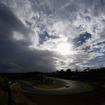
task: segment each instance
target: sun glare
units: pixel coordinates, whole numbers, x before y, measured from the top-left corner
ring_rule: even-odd
[[[57,46],[57,50],[60,54],[65,55],[69,54],[70,53],[71,45],[67,43],[61,43]]]

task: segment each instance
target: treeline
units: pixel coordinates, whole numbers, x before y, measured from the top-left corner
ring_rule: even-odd
[[[50,73],[36,72],[20,73],[1,73],[0,75],[3,75],[9,78],[9,79],[16,80],[20,80],[18,79],[23,80],[25,79],[30,80],[28,79],[33,80],[39,80],[41,81],[46,80],[46,76],[50,76],[54,77],[63,78],[75,80],[88,81],[105,81],[105,67],[102,68],[94,69],[92,69],[88,68],[82,71],[77,70],[73,71],[70,70],[72,69],[63,70],[63,69],[59,71],[57,71]]]
[[[70,70],[72,69],[67,69],[66,71],[62,70],[51,73],[48,74],[48,76],[52,76],[62,78],[70,79],[74,80],[89,81],[105,81],[105,68],[103,67],[104,68],[92,69],[88,68],[82,71],[77,71],[79,70],[73,71]]]

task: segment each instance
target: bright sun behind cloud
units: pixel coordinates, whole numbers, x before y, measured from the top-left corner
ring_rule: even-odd
[[[69,43],[63,42],[64,43],[60,43],[57,47],[57,50],[60,54],[65,55],[66,55],[70,54],[71,46]]]

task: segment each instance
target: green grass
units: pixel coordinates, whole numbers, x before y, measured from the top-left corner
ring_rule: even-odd
[[[3,91],[0,87],[0,105],[7,105],[8,99],[8,95],[6,91]]]
[[[32,100],[27,99],[22,93],[22,92],[19,87],[19,84],[17,83],[14,85],[13,85],[11,89],[12,95],[13,100],[18,104],[31,105],[37,105],[34,103],[30,101]]]
[[[35,87],[45,89],[51,89],[60,88],[65,86],[66,85],[60,82],[56,81],[55,82],[55,83],[47,85],[45,84],[35,86]]]
[[[4,83],[4,79],[1,75],[0,77],[0,105],[7,105],[8,100],[8,96],[7,91],[6,92],[3,88],[3,85],[5,88],[6,85]]]
[[[54,82],[56,83],[50,84],[45,84],[33,85],[35,83],[32,83],[28,81],[21,81],[23,82],[34,87],[38,88],[47,89],[51,89],[60,88],[65,86],[65,84],[57,81]]]
[[[23,82],[29,85],[33,86],[33,83],[25,80],[20,80]]]
[[[4,79],[1,75],[0,78],[0,82],[4,82]]]

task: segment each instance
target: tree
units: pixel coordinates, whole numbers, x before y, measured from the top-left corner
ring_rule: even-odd
[[[71,69],[67,69],[66,72],[67,73],[71,73]]]

